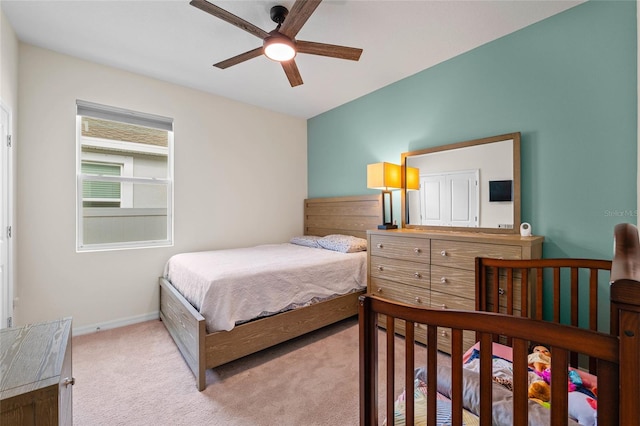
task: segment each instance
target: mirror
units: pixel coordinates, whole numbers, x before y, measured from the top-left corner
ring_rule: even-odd
[[[407,228],[448,230],[513,234],[519,233],[520,219],[520,132],[402,153],[401,158],[405,183],[413,179],[407,175],[412,172],[419,177],[419,185],[415,185],[416,190],[411,190],[412,185],[403,185],[402,198],[402,225]]]

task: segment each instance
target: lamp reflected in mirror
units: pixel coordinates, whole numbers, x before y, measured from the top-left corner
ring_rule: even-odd
[[[407,199],[410,197],[419,197],[420,183],[420,172],[418,168],[406,166],[404,168],[404,185],[403,185]],[[408,219],[411,212],[407,211],[407,223],[413,223],[413,220]]]
[[[374,189],[378,189],[382,191],[382,202],[383,224],[379,225],[377,229],[397,229],[397,225],[393,223],[393,214],[391,190],[401,189],[402,177],[400,166],[392,163],[381,162],[367,165],[367,188]]]
[[[403,187],[407,190],[420,190],[420,182],[419,169],[412,167],[405,167],[405,184]]]

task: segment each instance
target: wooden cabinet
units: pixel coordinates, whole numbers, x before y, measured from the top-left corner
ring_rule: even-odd
[[[73,383],[71,357],[71,318],[0,330],[0,422],[3,426],[24,425],[72,425],[72,387]]]
[[[368,292],[388,299],[416,305],[440,309],[472,310],[476,309],[475,281],[475,257],[491,257],[507,259],[529,259],[541,257],[543,236],[523,237],[518,235],[488,234],[466,232],[424,231],[402,229],[398,230],[368,230]],[[450,353],[450,329],[438,329],[438,349],[444,352]],[[465,332],[463,336],[464,351],[475,343],[474,333]],[[418,341],[426,342],[426,333],[418,329],[415,336]],[[396,332],[403,334],[404,324],[396,324]],[[514,285],[514,292],[520,292],[520,285]]]

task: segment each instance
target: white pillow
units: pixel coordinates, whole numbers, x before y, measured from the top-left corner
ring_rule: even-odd
[[[328,235],[318,240],[318,244],[323,248],[344,253],[349,253],[363,251],[367,251],[367,241],[368,240],[352,236],[337,234],[331,234],[333,235]]]
[[[320,248],[322,247],[318,244],[318,240],[322,237],[316,236],[296,236],[292,238],[291,237],[290,243],[293,244],[309,247],[316,248]]]

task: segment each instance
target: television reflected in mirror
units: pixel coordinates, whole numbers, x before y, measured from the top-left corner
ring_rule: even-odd
[[[520,224],[520,132],[502,135],[451,144],[403,153],[400,160],[404,170],[418,169],[419,183],[413,190],[405,188],[402,193],[402,209],[403,227],[420,229],[449,230],[496,233],[518,233]]]
[[[489,202],[508,202],[512,201],[513,197],[513,180],[495,180],[493,181],[489,181]]]

